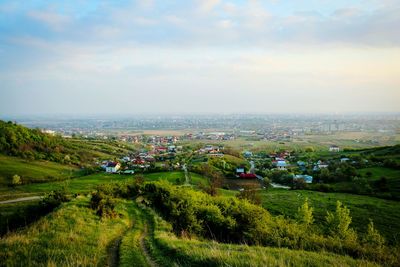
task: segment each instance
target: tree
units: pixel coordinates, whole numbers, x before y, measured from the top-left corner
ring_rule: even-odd
[[[311,225],[314,221],[313,214],[313,208],[309,206],[308,199],[309,198],[306,198],[302,206],[298,208],[297,216],[297,220],[301,223],[307,226]]]
[[[22,184],[22,181],[20,176],[16,174],[12,177],[12,185],[15,186]]]
[[[352,221],[350,214],[350,210],[339,201],[337,201],[336,205],[336,209],[335,213],[327,212],[326,220],[328,228],[328,232],[333,236],[337,235],[340,239],[349,240],[353,240],[357,238],[355,233],[353,229],[349,227]]]
[[[201,172],[208,180],[208,184],[204,185],[201,186],[204,191],[209,194],[213,196],[217,195],[217,189],[221,187],[223,183],[223,177],[221,173],[217,171],[211,166],[208,164],[204,164],[201,168]]]
[[[385,240],[380,234],[378,230],[376,229],[375,228],[372,220],[370,219],[366,236],[365,236],[363,241],[368,245],[372,246],[376,248],[381,248],[384,246]]]

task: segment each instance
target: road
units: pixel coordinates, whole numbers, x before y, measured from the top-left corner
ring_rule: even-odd
[[[0,204],[6,204],[20,202],[26,201],[37,200],[43,198],[40,196],[32,196],[28,197],[25,197],[13,199],[10,200],[0,201]]]

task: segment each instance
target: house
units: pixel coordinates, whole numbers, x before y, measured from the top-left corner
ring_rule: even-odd
[[[292,178],[295,180],[303,179],[305,183],[312,183],[313,179],[313,177],[309,175],[296,175]]]
[[[240,175],[245,173],[245,169],[241,167],[240,168],[236,168],[236,175],[239,176],[240,176]]]
[[[276,166],[278,170],[286,170],[287,165],[286,161],[282,160],[278,160],[276,163]]]
[[[253,153],[250,151],[245,151],[243,154],[243,155],[245,158],[249,158],[253,156]]]
[[[116,162],[109,162],[106,167],[106,172],[109,173],[115,173],[119,170],[121,166],[120,163]]]
[[[314,164],[313,171],[318,171],[324,168],[328,168],[329,165],[328,164],[323,162],[324,161],[319,160],[318,162]]]
[[[121,160],[125,162],[129,162],[131,160],[129,156],[126,156],[121,159]]]
[[[334,145],[332,145],[331,147],[330,145],[329,151],[332,152],[340,152],[340,148],[338,146]]]

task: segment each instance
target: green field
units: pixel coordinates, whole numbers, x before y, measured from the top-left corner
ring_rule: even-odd
[[[360,232],[365,232],[369,222],[369,218],[373,220],[376,227],[386,238],[389,242],[399,243],[400,239],[400,203],[396,201],[385,200],[373,197],[340,193],[326,193],[302,190],[293,190],[271,189],[267,191],[262,191],[262,205],[270,212],[275,215],[283,215],[294,219],[295,214],[306,198],[308,198],[314,210],[315,224],[323,225],[327,211],[334,211],[336,206],[336,201],[339,200],[350,209],[351,215],[353,220],[351,226]]]
[[[63,180],[75,177],[80,176],[82,172],[78,168],[74,166],[64,165],[52,162],[46,161],[27,161],[19,158],[0,155],[0,185],[5,186],[10,184],[13,175],[19,175],[21,178],[23,183],[37,183]]]
[[[30,184],[18,186],[14,188],[6,188],[0,189],[0,197],[5,195],[10,196],[13,196],[8,198],[13,198],[25,196],[28,194],[42,194],[54,190],[58,190],[66,186],[71,193],[86,193],[91,191],[98,185],[106,183],[117,182],[132,181],[135,177],[131,175],[110,174],[104,173],[98,173],[89,175],[67,180],[65,181],[45,183]],[[162,180],[167,180],[172,183],[175,183],[177,179],[184,179],[184,173],[179,171],[173,171],[171,172],[167,172],[144,174],[145,180],[149,181]],[[190,173],[192,184],[197,184],[203,180],[204,180],[201,175],[194,173]]]
[[[370,178],[370,180],[377,180],[383,177],[387,178],[389,180],[399,180],[400,182],[400,170],[398,170],[382,167],[370,167],[372,168],[367,168],[359,169],[358,171],[362,176],[366,177],[368,172],[369,172],[372,174]]]

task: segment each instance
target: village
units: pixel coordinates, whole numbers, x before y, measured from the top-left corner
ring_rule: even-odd
[[[337,158],[341,150],[337,145],[331,145],[328,149],[330,154],[336,158],[327,160],[321,158],[314,160],[307,160],[303,159],[301,154],[292,152],[285,150],[273,153],[268,153],[262,152],[254,153],[248,150],[232,153],[231,149],[227,148],[222,145],[205,144],[201,145],[183,145],[179,143],[179,137],[169,136],[170,137],[150,136],[142,149],[124,156],[118,159],[111,159],[98,162],[98,164],[104,172],[114,174],[131,175],[141,173],[182,170],[187,167],[190,171],[194,171],[198,170],[198,166],[204,163],[210,164],[223,174],[227,179],[240,180],[251,180],[258,181],[260,186],[264,186],[267,179],[270,187],[289,188],[289,185],[297,187],[303,184],[321,183],[325,182],[319,176],[332,164],[348,163],[355,164],[357,163],[345,157]],[[318,177],[317,181],[314,176]]]

